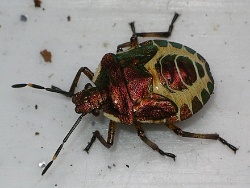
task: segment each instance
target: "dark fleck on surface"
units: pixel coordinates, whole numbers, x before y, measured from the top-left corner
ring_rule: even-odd
[[[55,74],[52,74],[47,77],[50,78]]]
[[[48,50],[46,49],[40,52],[40,53],[44,59],[45,62],[52,62],[51,59],[52,55],[50,51],[46,51]]]
[[[35,109],[37,110],[38,109],[38,105],[35,105]]]
[[[34,0],[35,7],[41,7],[41,5],[42,1],[40,0]]]
[[[71,16],[67,16],[67,20],[70,21],[71,21]]]
[[[129,165],[126,164],[126,167],[129,168]]]
[[[108,166],[108,169],[111,169],[111,166]]]
[[[27,22],[28,18],[27,15],[21,15],[20,17],[20,21]]]
[[[35,132],[35,134],[36,136],[40,134],[39,132]]]

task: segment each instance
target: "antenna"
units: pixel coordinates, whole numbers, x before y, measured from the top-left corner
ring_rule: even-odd
[[[80,122],[85,114],[81,114],[80,116],[74,124],[68,133],[63,140],[63,141],[56,151],[53,157],[52,158],[52,159],[45,167],[42,173],[43,176],[49,168],[56,159],[60,152],[63,147],[64,144],[68,139],[74,130]]]
[[[57,157],[62,149],[64,144],[68,139],[72,133],[78,125],[82,119],[84,115],[87,115],[84,113],[80,115],[80,116],[69,131],[56,151],[51,161],[47,164],[42,172],[42,175],[44,175]],[[62,94],[68,97],[72,97],[74,94],[72,92],[68,92],[61,89],[57,87],[53,86],[50,87],[52,88],[46,88],[42,86],[35,84],[30,83],[26,84],[18,84],[12,85],[12,88],[20,88],[28,86],[37,89],[46,90],[46,91],[58,93]]]
[[[20,88],[28,86],[36,89],[41,89],[51,92],[59,93],[64,95],[68,97],[72,97],[74,94],[70,92],[65,91],[57,87],[52,85],[51,88],[46,88],[42,86],[35,84],[30,83],[26,84],[18,84],[12,85],[12,88]]]

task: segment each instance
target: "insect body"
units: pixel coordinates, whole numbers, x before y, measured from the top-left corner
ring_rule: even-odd
[[[141,126],[141,123],[160,123],[164,124],[178,135],[184,137],[188,137],[218,140],[236,152],[237,148],[230,144],[217,134],[201,134],[186,132],[177,127],[174,123],[187,119],[200,110],[210,97],[213,92],[214,86],[214,82],[207,62],[201,55],[189,47],[176,43],[163,40],[151,40],[138,44],[138,37],[170,37],[174,23],[179,15],[176,12],[167,32],[136,33],[134,23],[130,24],[133,34],[129,42],[122,44],[117,47],[117,54],[108,53],[103,57],[99,66],[95,74],[86,67],[80,68],[76,75],[69,91],[64,91],[54,86],[47,88],[34,84],[16,84],[11,87],[18,88],[28,86],[39,89],[44,89],[48,91],[60,93],[68,97],[72,97],[72,102],[76,105],[75,112],[81,114],[55,153],[52,159],[44,169],[42,175],[47,171],[60,152],[64,144],[83,117],[88,113],[98,116],[100,110],[103,110],[104,115],[110,119],[107,141],[103,138],[98,130],[94,132],[91,140],[84,150],[88,152],[94,142],[97,138],[105,147],[110,148],[113,143],[117,123],[134,124],[140,138],[149,146],[161,154],[175,159],[175,154],[164,152],[154,143],[147,138]],[[84,90],[74,94],[74,92],[82,72],[95,84],[94,88],[90,83],[86,84]],[[125,48],[129,48],[128,50],[124,51]]]
[[[162,40],[151,40],[140,44],[135,48],[123,53],[115,54],[106,54],[103,58],[97,72],[92,80],[95,84],[99,91],[100,96],[105,96],[98,102],[103,103],[102,107],[106,116],[110,119],[116,122],[121,122],[127,124],[131,124],[135,122],[148,123],[172,123],[184,120],[188,118],[201,109],[208,100],[213,91],[213,80],[207,63],[204,58],[193,50],[183,45]],[[85,108],[81,110],[81,105],[77,105],[82,99],[75,102],[76,106],[76,113],[86,112]],[[73,97],[73,103],[75,98],[79,98],[79,94]]]

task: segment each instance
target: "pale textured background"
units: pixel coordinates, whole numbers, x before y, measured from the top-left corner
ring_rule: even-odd
[[[194,0],[185,1],[143,0],[138,1],[96,0],[43,0],[42,8],[34,8],[33,0],[0,0],[0,61],[1,105],[0,109],[1,119],[0,142],[1,146],[0,163],[0,187],[96,187],[246,187],[250,187],[250,124],[249,120],[250,112],[249,108],[250,76],[249,48],[250,36],[250,1],[246,0],[237,1],[229,0],[198,1]],[[19,89],[11,89],[11,85],[16,83],[31,82],[43,85],[48,87],[53,84],[64,89],[68,89],[77,70],[82,66],[88,66],[91,70],[95,71],[103,55],[109,52],[115,52],[117,45],[129,40],[131,33],[128,23],[136,20],[136,28],[138,32],[149,31],[162,31],[167,29],[175,11],[181,14],[175,25],[173,35],[169,40],[184,44],[196,50],[206,58],[210,65],[216,84],[215,93],[203,110],[190,119],[178,124],[185,130],[203,133],[220,133],[222,137],[241,149],[235,154],[217,141],[200,140],[178,137],[162,125],[145,125],[144,127],[149,138],[156,143],[165,151],[177,154],[177,161],[164,157],[153,151],[140,140],[132,126],[120,125],[117,131],[114,146],[109,150],[103,147],[99,142],[95,143],[89,155],[82,150],[90,139],[94,130],[98,129],[106,137],[108,120],[102,116],[95,118],[90,115],[86,116],[72,135],[59,156],[45,176],[41,177],[42,170],[37,164],[42,161],[49,161],[64,137],[79,115],[74,112],[74,107],[70,100],[62,96],[29,88]],[[42,49],[47,49],[52,52],[52,64],[45,63],[39,53]],[[28,22],[21,22],[19,17],[23,14],[28,16]],[[78,88],[83,88],[88,79],[84,76]],[[67,21],[67,15],[71,15],[71,22]],[[35,137],[35,132],[41,134]],[[34,109],[37,103],[38,109]]]

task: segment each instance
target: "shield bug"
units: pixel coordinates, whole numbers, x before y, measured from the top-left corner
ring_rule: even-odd
[[[187,132],[180,129],[175,123],[182,121],[190,117],[201,109],[206,104],[214,90],[214,81],[207,62],[201,55],[194,50],[181,44],[164,40],[149,40],[138,44],[138,37],[162,37],[167,38],[171,35],[175,22],[179,15],[176,12],[167,32],[153,32],[137,33],[133,22],[129,24],[133,33],[129,42],[118,45],[116,54],[110,53],[104,55],[95,74],[86,67],[80,67],[68,92],[56,87],[46,88],[42,86],[34,84],[16,84],[11,87],[18,88],[29,86],[37,89],[41,89],[62,94],[68,97],[72,98],[72,102],[76,105],[75,110],[80,116],[63,140],[62,144],[59,146],[52,159],[44,169],[42,175],[47,171],[59,154],[64,144],[85,115],[91,113],[95,116],[99,116],[99,111],[102,110],[105,116],[110,119],[107,142],[97,129],[94,133],[90,141],[84,149],[87,153],[97,138],[106,148],[110,148],[113,144],[115,132],[118,123],[131,124],[135,125],[138,135],[147,145],[161,154],[175,159],[175,154],[164,152],[154,143],[148,139],[141,126],[142,123],[160,123],[164,124],[176,134],[185,137],[218,140],[236,153],[238,148],[230,144],[217,134],[202,134]],[[92,82],[95,86],[89,83],[87,83],[82,91],[75,93],[75,89],[79,80],[81,73],[85,74]]]

